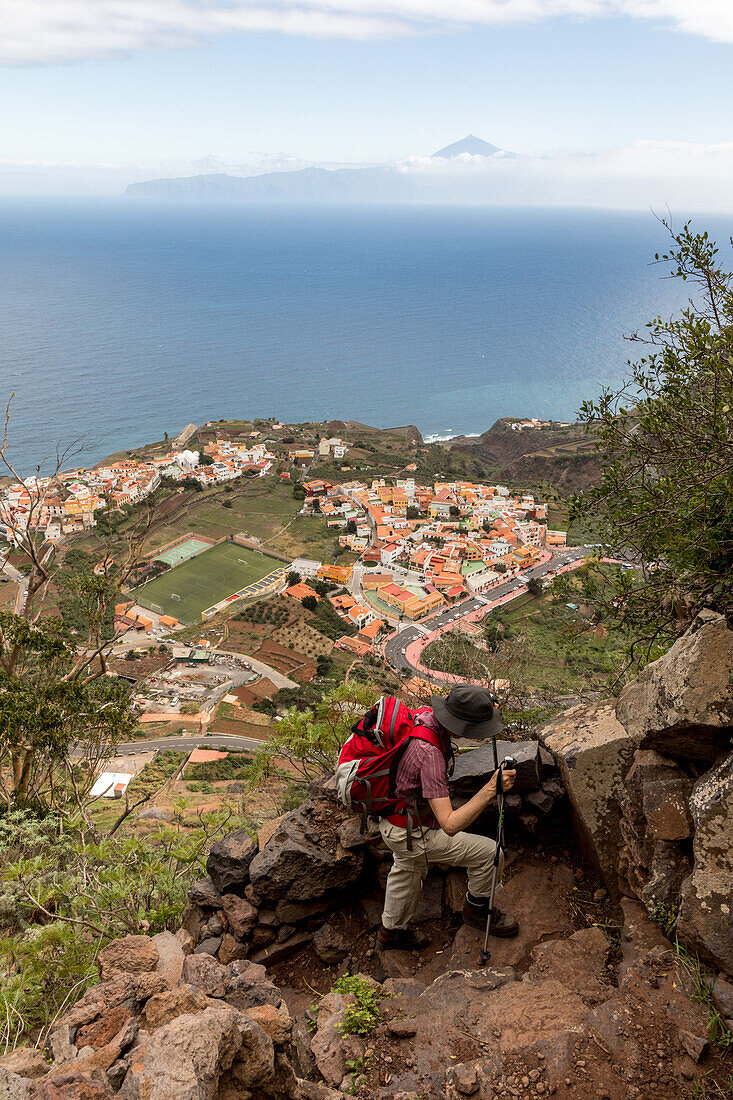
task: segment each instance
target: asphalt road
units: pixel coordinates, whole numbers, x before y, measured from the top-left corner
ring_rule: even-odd
[[[252,751],[262,747],[265,742],[256,739],[222,734],[213,734],[209,736],[197,734],[191,736],[165,737],[156,739],[131,741],[118,744],[116,751],[117,755],[128,755],[140,751],[169,750],[180,751],[190,751],[197,747],[237,751]]]
[[[436,683],[445,683],[442,677],[429,675],[411,665],[406,657],[405,651],[410,644],[425,633],[425,629],[420,629],[414,626],[406,626],[387,642],[385,648],[385,656],[390,665],[398,672],[419,675]],[[513,578],[491,590],[490,598],[492,602],[516,590],[522,590],[530,578],[540,579],[555,571],[561,566],[585,556],[581,548],[571,548],[553,556],[552,560],[527,572],[521,580]],[[455,621],[485,605],[482,600],[470,598],[428,619],[421,621],[420,627],[431,631]]]

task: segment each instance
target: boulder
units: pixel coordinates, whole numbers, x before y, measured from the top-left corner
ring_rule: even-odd
[[[209,1006],[202,1012],[182,1015],[142,1040],[132,1053],[131,1065],[118,1095],[123,1100],[214,1100],[218,1093],[219,1083],[224,1075],[243,1092],[247,1087],[265,1084],[274,1074],[274,1050],[271,1040],[259,1026],[228,1005]]]
[[[97,1020],[79,1028],[75,1038],[75,1046],[80,1050],[85,1047],[99,1049],[109,1043],[132,1016],[131,1008],[127,1003],[123,1002],[105,1010]]]
[[[726,981],[720,974],[715,980],[712,990],[712,999],[715,1007],[725,1021],[729,1029],[733,1032],[733,983]]]
[[[316,931],[313,941],[314,950],[323,963],[328,966],[337,964],[343,960],[349,952],[349,945],[341,934],[327,922]]]
[[[693,844],[694,862],[693,871],[682,887],[677,927],[677,933],[681,941],[690,946],[704,958],[729,974],[733,974],[733,752],[729,752],[718,764],[699,779],[693,787],[690,804],[695,829]]]
[[[140,1016],[140,1026],[149,1033],[169,1023],[180,1015],[188,1014],[205,1009],[208,1003],[206,994],[201,990],[187,984],[183,984],[176,989],[169,990],[155,995],[149,999]]]
[[[129,935],[113,941],[100,951],[97,961],[100,977],[104,981],[120,972],[138,974],[155,970],[159,959],[158,949],[149,937],[140,935]]]
[[[28,1081],[17,1075],[6,1068],[0,1066],[0,1100],[29,1100],[31,1093],[31,1087]]]
[[[617,866],[620,837],[621,800],[624,777],[629,771],[636,745],[617,719],[613,701],[572,707],[541,727],[538,734],[541,742],[553,755],[570,802],[574,830],[581,850],[594,867],[599,870],[612,896],[618,896]]]
[[[706,610],[699,613],[689,629],[663,656],[650,664],[622,690],[616,709],[616,716],[639,747],[656,749],[667,755],[713,763],[730,742],[730,729],[733,724],[733,633],[728,627],[724,616]]]
[[[654,842],[651,856],[649,860],[646,880],[639,891],[639,896],[650,914],[661,909],[670,912],[676,911],[682,885],[692,871],[692,858],[688,849],[678,843],[661,841]]]
[[[256,922],[257,916],[257,909],[246,900],[234,894],[223,894],[221,900],[221,908],[226,917],[231,934],[237,939],[243,940],[250,934]]]
[[[249,881],[250,866],[258,850],[257,842],[253,840],[246,830],[240,829],[230,833],[214,844],[209,853],[206,866],[207,873],[219,893],[242,892]]]
[[[156,993],[161,992],[167,988],[167,984],[163,974],[156,972],[147,972],[142,974],[133,975],[133,981],[136,1000],[141,1003]]]
[[[328,911],[334,903],[334,897],[328,896],[307,902],[295,902],[285,899],[277,902],[275,914],[277,924],[295,924],[319,915]],[[267,927],[274,927],[270,923]]]
[[[217,954],[217,958],[221,964],[225,966],[234,960],[246,958],[249,950],[249,945],[238,941],[229,933],[225,933],[222,937],[220,946]]]
[[[88,989],[80,1000],[61,1017],[59,1023],[75,1029],[90,1023],[100,1017],[103,1012],[111,1010],[121,1003],[125,1003],[129,1009],[130,1016],[136,1011],[137,994],[134,976],[118,972],[114,978]]]
[[[209,877],[205,877],[197,880],[191,885],[188,891],[188,898],[191,903],[202,908],[219,909],[221,906],[221,897],[220,892]]]
[[[281,991],[267,978],[265,967],[247,960],[238,960],[228,965],[226,969],[224,1001],[230,1005],[244,1012],[251,1008],[266,1005],[278,1006],[282,1000]]]
[[[266,1033],[276,1045],[283,1045],[289,1042],[293,1028],[293,1022],[283,1001],[279,1006],[267,1004],[252,1007],[246,1010],[247,1017],[255,1021]]]
[[[313,812],[313,804],[308,803],[286,815],[278,829],[264,849],[255,856],[249,868],[251,881],[258,895],[266,902],[276,902],[280,899],[286,899],[290,902],[303,902],[321,898],[331,890],[346,888],[358,878],[363,862],[363,854],[358,851],[345,850],[339,843],[334,830],[324,828],[318,832],[309,821],[309,814]],[[278,911],[278,918],[284,919]]]
[[[264,947],[252,955],[252,961],[267,967],[276,965],[293,954],[312,941],[314,937],[314,932],[305,930],[294,932],[281,942]]]
[[[186,957],[183,969],[183,980],[212,998],[223,998],[226,990],[226,970],[213,956],[206,954],[193,954]]]
[[[280,826],[285,814],[283,814],[267,822],[258,830],[257,839],[259,851],[263,849]]]
[[[172,989],[177,986],[181,978],[185,956],[183,946],[179,938],[169,931],[164,931],[153,936],[152,940],[158,951],[159,957],[156,967],[156,972],[162,976],[167,986]]]
[[[193,954],[198,955],[206,954],[213,956],[217,954],[221,946],[223,938],[221,934],[216,936],[206,935],[194,950]]]
[[[453,774],[449,781],[451,792],[457,795],[472,795],[489,779],[495,770],[492,743],[487,743],[477,748],[458,755],[456,759]],[[497,741],[498,758],[500,762],[507,756],[512,756],[516,762],[517,779],[513,789],[515,792],[536,790],[540,787],[541,773],[540,750],[539,743],[533,740],[518,742]]]
[[[81,1072],[69,1070],[64,1076],[58,1077],[51,1081],[45,1081],[32,1093],[33,1100],[105,1100],[113,1096],[112,1088],[108,1082],[91,1080],[89,1076]]]
[[[634,753],[632,764],[624,780],[621,802],[623,816],[642,837],[646,828],[646,819],[644,807],[644,788],[652,783],[686,778],[677,763],[653,750],[637,749]]]
[[[74,1032],[72,1028],[62,1023],[57,1025],[50,1031],[47,1042],[47,1047],[55,1066],[64,1065],[76,1059],[78,1052],[73,1041]]]
[[[41,1078],[47,1074],[50,1067],[38,1049],[27,1047],[19,1047],[14,1050],[0,1057],[0,1067],[21,1077],[36,1080]]]

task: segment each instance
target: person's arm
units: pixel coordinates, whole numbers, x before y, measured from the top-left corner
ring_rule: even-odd
[[[428,799],[431,810],[440,827],[447,835],[452,836],[463,830],[475,820],[487,807],[496,795],[496,788],[497,772],[466,804],[457,809],[453,809],[449,796]],[[502,786],[505,793],[512,788],[516,779],[516,770],[502,770]]]

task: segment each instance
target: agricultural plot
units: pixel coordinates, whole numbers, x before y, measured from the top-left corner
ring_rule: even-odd
[[[183,623],[192,623],[200,619],[204,610],[242,589],[260,580],[282,564],[275,559],[229,542],[223,542],[200,553],[136,589],[131,595],[137,603],[155,612],[172,615]]]

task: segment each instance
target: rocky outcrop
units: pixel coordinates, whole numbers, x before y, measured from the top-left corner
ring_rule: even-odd
[[[619,855],[619,873],[625,888],[643,901],[648,911],[653,914],[671,913],[676,909],[681,885],[690,872],[692,865],[690,838],[692,834],[692,820],[688,802],[693,782],[676,762],[652,750],[636,750],[631,768],[625,778],[621,798],[621,841]]]
[[[694,951],[718,967],[733,973],[733,813],[733,791],[731,741],[733,730],[733,634],[723,616],[706,611],[699,614],[688,631],[662,656],[625,687],[618,701],[573,708],[554,719],[539,732],[541,743],[552,752],[570,799],[576,835],[585,855],[599,868],[610,890],[627,892],[643,901],[648,913],[668,924],[676,919],[678,936]]]
[[[473,794],[494,772],[494,758],[492,744],[487,744],[457,756],[453,773],[450,782],[451,790],[458,795]],[[517,775],[514,790],[518,793],[538,790],[541,782],[541,765],[539,744],[535,741],[510,742],[497,741],[497,756],[500,762],[507,756],[514,757]]]
[[[343,848],[334,834],[332,823],[338,812],[329,802],[315,803],[309,802],[286,816],[263,850],[254,858],[250,867],[250,878],[253,888],[263,901],[273,903],[281,899],[299,902],[306,902],[321,898],[333,889],[341,889],[356,881],[361,870],[363,860],[360,852]]]
[[[733,975],[733,751],[693,785],[690,805],[694,826],[693,854],[694,860],[692,872],[682,885],[677,930],[680,939],[700,952],[707,960]]]
[[[733,632],[728,628],[725,617],[710,611],[703,611],[696,618],[688,631],[660,658],[646,667],[621,693],[616,709],[617,718],[638,747],[656,749],[668,757],[697,760],[712,764],[729,745],[733,728]]]
[[[541,743],[553,756],[558,766],[561,780],[568,794],[576,835],[582,851],[591,864],[599,870],[609,890],[618,895],[618,880],[617,873],[623,780],[629,769],[635,748],[632,738],[617,719],[613,701],[570,708],[541,728],[538,735]]]
[[[248,881],[249,868],[258,851],[257,842],[252,839],[247,831],[242,829],[230,833],[211,847],[206,867],[209,878],[217,891],[221,894],[243,890]]]
[[[19,1051],[0,1061],[0,1096],[9,1100],[99,1100],[115,1096],[127,1100],[288,1100],[304,1097],[290,1059],[292,1021],[279,991],[268,981],[264,969],[247,962],[223,967],[211,957],[188,955],[182,976],[175,985],[169,968],[164,976],[141,966],[155,966],[159,954],[152,938],[137,936],[111,942],[100,955],[101,983],[90,989],[55,1025],[48,1038],[49,1062],[30,1051]],[[127,960],[127,971],[119,965]]]

